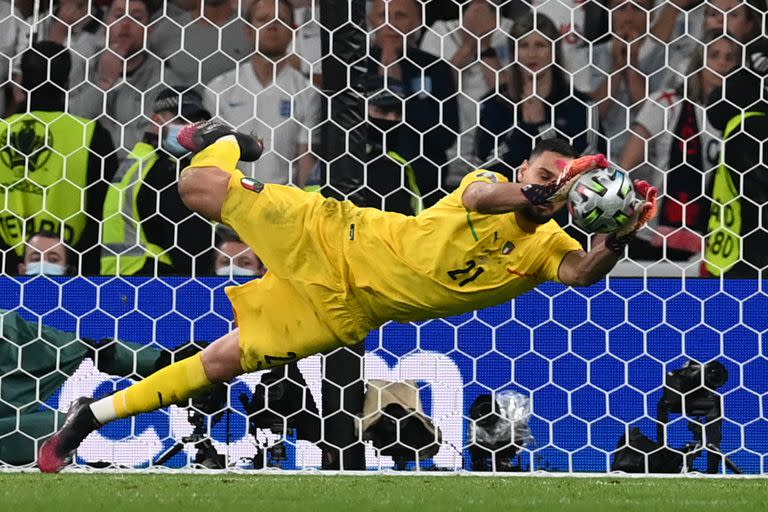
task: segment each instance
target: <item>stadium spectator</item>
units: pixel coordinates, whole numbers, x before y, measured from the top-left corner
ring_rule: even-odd
[[[360,180],[360,188],[347,198],[359,206],[367,206],[409,215],[418,214],[422,209],[422,201],[414,169],[400,153],[402,142],[400,135],[402,128],[402,116],[404,101],[404,88],[402,83],[390,78],[385,89],[384,77],[380,75],[371,75],[366,78],[365,88],[368,99],[366,134],[367,134],[366,152],[365,178]]]
[[[250,31],[251,43],[257,50],[249,60],[236,69],[219,76],[210,82],[205,91],[205,106],[223,120],[243,131],[258,133],[264,137],[265,153],[256,164],[243,164],[243,171],[264,182],[285,184],[291,182],[304,188],[317,160],[311,150],[316,134],[312,129],[317,124],[320,113],[320,99],[307,78],[289,64],[288,58],[293,38],[292,26],[294,22],[292,6],[285,0],[255,0],[248,11],[248,20],[257,30]]]
[[[482,101],[480,112],[480,128],[477,133],[476,150],[478,159],[483,162],[494,159],[498,155],[503,164],[499,170],[511,178],[539,140],[554,137],[568,138],[579,153],[584,153],[594,150],[597,144],[597,115],[591,107],[591,99],[586,95],[572,89],[570,77],[561,67],[559,37],[556,26],[549,18],[539,13],[535,18],[532,14],[516,20],[510,32],[515,63],[509,69],[509,77],[499,91]]]
[[[741,70],[726,78],[723,90],[713,91],[707,114],[709,121],[717,128],[723,130],[722,163],[717,169],[709,195],[712,199],[708,223],[705,256],[705,270],[710,275],[737,278],[768,278],[768,165],[768,88],[764,78],[754,74],[753,70]]]
[[[670,76],[672,87],[684,81],[678,72],[687,69],[692,55],[697,54],[696,45],[705,39],[704,34],[709,31],[715,31],[722,35],[726,33],[741,43],[750,44],[761,34],[761,13],[765,11],[765,0],[708,0],[704,2],[697,0],[673,0],[663,4],[652,29],[652,34],[667,46],[669,60],[667,67],[675,73]]]
[[[22,263],[18,263],[18,275],[45,275],[60,276],[69,274],[75,257],[72,252],[65,244],[58,235],[51,232],[42,231],[32,235],[27,242]]]
[[[738,41],[745,44],[749,44],[759,38],[762,32],[762,26],[761,15],[764,15],[766,7],[764,0],[708,0],[706,4],[704,30],[717,30],[721,33],[725,33],[733,37]]]
[[[215,254],[213,260],[213,274],[220,276],[236,277],[245,276],[262,276],[266,273],[267,269],[252,249],[242,242],[235,232],[226,226],[220,225],[216,231],[216,241]]]
[[[649,13],[654,6],[654,0],[610,0],[608,5],[611,10],[610,32],[605,41],[594,46],[592,68],[593,73],[591,95],[596,102],[600,116],[601,131],[609,140],[609,159],[618,160],[625,143],[629,127],[633,124],[636,111],[649,94],[661,88],[665,75],[665,62],[666,46],[649,35],[648,26]]]
[[[180,86],[178,91],[170,87],[158,93],[151,116],[153,123],[122,164],[106,197],[103,214],[101,272],[105,275],[159,275],[176,274],[187,275],[206,274],[210,266],[210,249],[212,242],[212,227],[210,223],[193,213],[183,204],[176,185],[179,171],[188,165],[187,152],[179,144],[176,136],[182,124],[210,119],[210,115],[203,106],[201,96],[193,90],[184,91]]]
[[[155,97],[166,86],[162,85],[182,83],[171,70],[165,69],[161,60],[147,50],[145,43],[147,32],[153,31],[148,26],[152,12],[150,3],[146,0],[116,0],[110,5],[104,21],[108,26],[108,48],[92,58],[87,81],[74,88],[70,96],[71,112],[87,118],[100,118],[111,133],[116,146],[127,151],[140,141],[149,124]]]
[[[22,86],[29,91],[27,112],[7,117],[0,140],[9,142],[1,149],[0,168],[0,213],[3,227],[0,231],[0,245],[5,252],[4,270],[9,274],[15,273],[24,252],[24,242],[32,232],[49,231],[59,235],[81,258],[79,268],[73,269],[80,273],[97,274],[99,269],[98,231],[107,187],[116,170],[117,161],[109,134],[99,122],[65,113],[67,82],[71,67],[70,52],[57,43],[44,41],[36,44],[21,56]]]
[[[607,17],[598,2],[586,2],[582,0],[517,0],[517,3],[527,7],[526,2],[531,4],[524,13],[519,13],[516,17],[529,14],[531,10],[538,15],[546,15],[554,24],[560,37],[558,44],[560,51],[561,64],[567,73],[571,75],[571,81],[576,89],[583,92],[590,92],[594,87],[588,70],[591,63],[590,42],[603,35],[608,31]]]
[[[152,30],[148,32],[146,44],[148,50],[169,64],[168,57],[183,52],[182,43],[182,38],[185,28],[194,22],[191,12],[179,5],[187,2],[174,0],[161,2],[157,0],[149,0],[153,8],[150,23]],[[197,85],[198,77],[194,75],[188,83],[193,83]],[[184,74],[175,69],[175,73],[180,76]]]
[[[457,91],[451,65],[435,56],[421,50],[414,45],[413,37],[421,26],[421,4],[415,0],[373,0],[368,18],[369,27],[373,33],[373,44],[370,49],[368,68],[370,74],[382,74],[404,83],[406,100],[403,128],[401,132],[402,146],[402,155],[413,167],[417,175],[418,185],[424,198],[425,206],[431,205],[443,195],[439,188],[443,178],[442,172],[447,161],[447,150],[456,144],[459,128]]]
[[[181,20],[191,19],[191,23],[183,23],[180,37],[162,37],[152,34],[149,44],[162,57],[168,57],[167,63],[180,79],[180,83],[195,84],[199,83],[206,84],[216,77],[234,69],[254,52],[253,40],[248,34],[249,28],[246,22],[238,13],[238,3],[227,0],[176,0],[176,4],[184,10]],[[175,19],[181,18],[176,14]]]
[[[304,74],[312,77],[313,83],[319,87],[322,87],[322,71],[321,67],[322,49],[320,17],[320,3],[312,0],[291,0],[294,10],[295,24],[297,28],[295,34],[295,55],[291,57],[291,63]]]
[[[452,148],[448,151],[449,160],[458,155],[464,160],[451,165],[453,175],[463,176],[474,161],[475,132],[478,122],[477,103],[491,91],[497,89],[497,70],[508,64],[510,59],[508,34],[512,26],[512,20],[502,17],[497,17],[499,9],[491,0],[473,0],[463,5],[464,9],[461,19],[439,20],[432,25],[431,29],[425,31],[419,48],[428,53],[439,56],[451,63],[462,94],[458,98],[460,136],[459,141],[459,150]]]
[[[64,420],[64,415],[46,403],[77,370],[85,359],[91,359],[98,370],[110,375],[143,378],[172,362],[171,354],[157,347],[112,340],[92,340],[53,328],[40,323],[27,321],[15,312],[0,310],[0,375],[3,379],[0,394],[0,464],[19,466],[34,463],[37,445],[52,435]],[[187,357],[200,350],[193,343],[176,350],[176,359]]]
[[[757,76],[765,77],[768,72],[768,18],[764,18],[767,10],[766,0],[744,0],[740,2],[736,0],[719,0],[713,3],[717,10],[708,6],[706,28],[722,31],[724,27],[726,32],[744,46],[745,63],[747,68],[751,69]]]
[[[87,64],[90,59],[104,49],[106,44],[106,32],[101,21],[101,14],[97,7],[86,0],[59,0],[57,8],[53,11],[54,15],[43,19],[39,32],[48,35],[47,39],[61,44],[70,50],[72,58],[72,67],[69,81],[70,85],[82,83],[87,78],[86,74]]]
[[[18,63],[13,61],[19,54],[20,42],[28,40],[24,33],[25,28],[22,22],[22,15],[18,8],[17,2],[13,4],[6,0],[1,0],[0,5],[0,76],[2,84],[0,91],[0,114],[5,116],[15,112],[16,108],[14,101],[7,102],[7,93],[12,91],[14,96],[18,97],[21,90],[10,82],[12,74],[18,79],[19,72]],[[10,91],[6,91],[6,87],[10,87]],[[28,43],[23,49],[29,48]]]
[[[689,64],[686,82],[675,89],[659,91],[646,101],[638,114],[618,164],[626,170],[638,170],[642,178],[654,183],[665,195],[660,207],[657,232],[669,235],[666,241],[668,259],[685,259],[701,251],[701,235],[706,227],[705,178],[709,172],[717,167],[719,159],[719,142],[723,132],[708,125],[705,119],[705,107],[711,93],[722,86],[722,78],[734,70],[741,61],[741,46],[720,32],[710,31],[704,36],[704,47],[700,46]],[[642,259],[658,259],[658,251],[647,254],[635,251],[633,246],[632,256]],[[663,240],[654,236],[650,242],[658,247]]]

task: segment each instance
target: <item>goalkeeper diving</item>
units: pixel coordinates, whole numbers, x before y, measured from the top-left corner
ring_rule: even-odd
[[[110,422],[185,401],[235,377],[360,342],[370,331],[391,320],[405,322],[450,316],[506,302],[549,280],[573,286],[587,286],[603,278],[622,257],[626,243],[655,214],[657,189],[642,181],[635,181],[636,203],[633,216],[620,230],[598,239],[588,253],[551,218],[563,206],[574,180],[584,172],[610,165],[603,155],[580,157],[569,144],[556,138],[539,143],[518,170],[518,183],[509,182],[503,175],[480,169],[466,175],[456,190],[415,217],[366,208],[283,185],[263,184],[246,176],[236,168],[238,161],[256,161],[262,153],[261,141],[212,121],[184,126],[178,136],[180,143],[196,155],[181,175],[178,185],[184,204],[207,218],[230,225],[270,269],[264,278],[225,289],[233,307],[237,328],[195,355],[160,370],[132,386],[99,400],[83,397],[71,404],[64,426],[39,449],[38,464],[43,472],[58,472],[70,463],[73,453],[89,433]]]

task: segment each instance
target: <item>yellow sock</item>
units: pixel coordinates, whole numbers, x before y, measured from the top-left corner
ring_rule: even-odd
[[[141,381],[124,390],[115,393],[112,397],[112,404],[117,418],[123,418],[141,413],[148,412],[180,402],[198,394],[213,384],[206,375],[203,367],[201,352],[193,356],[175,363],[158,371]],[[100,422],[104,422],[97,417]]]
[[[237,164],[240,158],[240,149],[236,139],[233,135],[228,135],[218,140],[194,156],[191,161],[189,168],[200,167],[217,167],[231,174],[235,173]]]

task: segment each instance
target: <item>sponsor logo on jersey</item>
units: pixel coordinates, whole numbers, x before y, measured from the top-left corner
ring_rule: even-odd
[[[241,185],[248,190],[252,191],[257,193],[262,191],[264,187],[263,183],[257,180],[250,178],[245,177],[241,179]]]
[[[511,253],[514,250],[515,246],[513,242],[509,241],[506,241],[502,248],[502,253],[503,255],[507,255]]]

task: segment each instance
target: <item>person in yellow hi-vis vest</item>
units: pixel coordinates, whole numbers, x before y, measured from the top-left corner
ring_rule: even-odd
[[[759,100],[760,91],[763,86],[757,76],[749,72],[740,72],[727,79],[725,87],[725,100],[714,102],[707,112],[712,124],[723,129],[723,140],[721,160],[713,178],[705,255],[705,268],[710,275],[740,278],[768,278],[768,104]]]
[[[5,274],[15,274],[24,254],[26,240],[33,234],[44,231],[57,235],[81,259],[71,262],[74,274],[95,274],[99,273],[98,225],[108,184],[117,168],[117,160],[109,133],[99,122],[66,113],[66,96],[71,60],[70,52],[58,43],[45,41],[34,44],[21,58],[22,86],[29,94],[23,111],[13,115],[0,122],[0,259]]]
[[[180,274],[187,275],[208,273],[211,267],[212,225],[189,210],[182,202],[175,184],[178,178],[178,172],[188,164],[184,157],[188,152],[179,145],[176,135],[185,121],[195,122],[212,117],[203,106],[201,96],[192,89],[181,94],[171,87],[160,92],[154,104],[152,118],[154,125],[134,147],[121,165],[107,194],[103,215],[101,273],[105,275],[157,275]],[[186,87],[177,87],[182,92]]]

